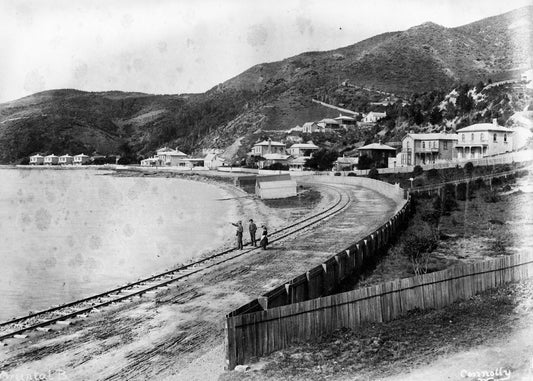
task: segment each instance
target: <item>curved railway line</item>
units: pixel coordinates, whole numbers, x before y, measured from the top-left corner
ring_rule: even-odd
[[[172,283],[182,281],[191,276],[242,256],[258,248],[254,247],[240,251],[234,248],[223,251],[187,264],[116,288],[102,293],[25,316],[0,323],[0,343],[8,339],[26,338],[31,331],[49,331],[53,325],[63,326],[70,325],[73,321],[86,318],[89,314],[97,312],[102,308],[139,297],[145,294],[156,293],[167,288]],[[347,208],[352,201],[350,193],[338,187],[321,185],[331,189],[337,194],[336,199],[319,212],[303,218],[281,228],[269,234],[269,244],[293,235],[341,212]],[[246,247],[251,243],[247,242]]]

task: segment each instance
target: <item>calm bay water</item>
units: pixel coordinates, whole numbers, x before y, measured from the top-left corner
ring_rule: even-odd
[[[221,245],[233,229],[228,224],[232,211],[227,204],[216,199],[228,197],[223,190],[213,185],[172,178],[129,178],[106,176],[103,171],[81,170],[46,170],[0,169],[0,321],[94,294],[173,266],[199,254],[203,250]]]

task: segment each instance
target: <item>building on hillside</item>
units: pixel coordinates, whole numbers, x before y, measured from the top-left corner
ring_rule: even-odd
[[[316,132],[324,132],[323,130],[317,123],[313,122],[306,122],[302,127],[302,132],[304,133],[308,133],[308,134]]]
[[[89,156],[82,153],[82,154],[75,155],[73,159],[73,164],[76,165],[83,165],[89,162]]]
[[[387,145],[380,143],[373,143],[359,148],[359,160],[361,160],[361,157],[366,156],[373,160],[376,167],[381,168],[386,168],[388,165],[388,158],[396,155],[396,149]]]
[[[513,151],[513,130],[498,125],[496,119],[493,119],[493,123],[479,123],[457,130],[457,133],[459,137],[456,145],[457,155],[458,159],[474,159],[501,154],[507,152]]]
[[[522,81],[529,83],[533,82],[533,69],[530,69],[522,73],[521,78]]]
[[[255,144],[250,155],[255,156],[260,156],[264,157],[267,154],[286,154],[286,146],[284,143],[273,141],[269,138],[270,139]]]
[[[30,165],[42,165],[44,162],[44,157],[39,154],[35,154],[37,155],[30,156]]]
[[[402,148],[396,159],[395,166],[409,166],[431,164],[446,161],[453,161],[456,157],[456,152],[455,148],[458,138],[458,134],[434,133],[408,133],[402,140]]]
[[[159,165],[168,166],[183,166],[182,160],[188,157],[188,155],[176,149],[177,150],[170,150],[158,152],[157,155],[159,161]]]
[[[141,160],[141,166],[155,167],[159,165],[159,161],[158,157],[154,156],[155,157],[152,157]]]
[[[341,156],[343,157],[338,157],[336,161],[334,163],[334,167],[336,171],[351,171],[357,169],[357,166],[359,159],[358,157],[353,157]]]
[[[300,143],[294,144],[290,147],[288,148],[288,152],[291,156],[296,157],[308,157],[312,156],[312,154],[318,150],[319,150],[319,147],[314,144],[311,141],[307,143]]]
[[[260,169],[264,169],[270,167],[270,166],[275,164],[279,164],[283,166],[288,166],[289,164],[290,155],[278,153],[274,153],[270,154],[268,153],[261,156],[263,159],[258,162],[258,165]]]
[[[297,195],[297,185],[295,181],[291,179],[290,175],[286,174],[280,175],[257,176],[256,180],[256,195],[263,199],[272,199],[292,197]]]
[[[288,133],[299,133],[303,132],[303,127],[299,125],[296,126],[288,130]]]
[[[73,156],[69,155],[70,154],[66,154],[59,157],[59,162],[58,160],[59,165],[68,165],[73,164]]]
[[[334,119],[330,118],[325,118],[316,123],[324,131],[332,131],[341,128],[341,123],[338,121]]]
[[[213,153],[210,153],[205,156],[203,160],[204,160],[204,166],[209,169],[213,170],[224,165],[225,161],[224,159],[217,154]]]
[[[57,165],[59,161],[59,157],[53,154],[51,154],[44,157],[44,164],[47,165]]]
[[[374,112],[372,111],[363,117],[362,122],[367,123],[374,123],[386,117],[386,112]]]
[[[290,172],[291,171],[302,171],[305,169],[305,165],[307,161],[310,157],[301,156],[295,158],[289,159],[288,163]]]
[[[204,159],[202,158],[182,158],[175,160],[175,165],[177,169],[190,170],[204,170],[206,169],[204,165]]]
[[[338,116],[340,117],[333,118],[340,123],[341,127],[345,128],[346,129],[353,127],[355,127],[357,124],[356,119],[353,117],[341,115]]]

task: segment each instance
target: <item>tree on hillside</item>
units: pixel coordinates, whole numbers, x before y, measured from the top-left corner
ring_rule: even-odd
[[[325,149],[321,149],[314,153],[312,157],[306,161],[305,166],[307,168],[322,171],[329,170],[333,167],[333,163],[337,160],[338,156],[337,151]]]

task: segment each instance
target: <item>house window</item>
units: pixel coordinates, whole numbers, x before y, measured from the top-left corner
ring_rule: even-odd
[[[462,141],[465,142],[465,134],[462,134]]]
[[[493,142],[496,142],[497,140],[497,135],[495,132],[493,135]]]
[[[444,141],[443,144],[443,149],[446,150],[447,150],[447,141]]]
[[[425,149],[425,142],[422,142],[422,148]]]
[[[504,134],[504,142],[507,142],[507,136],[508,135]]]
[[[483,140],[484,142],[484,133],[481,133],[480,137],[482,142]]]
[[[474,133],[472,133],[471,136],[471,141],[474,141]]]

